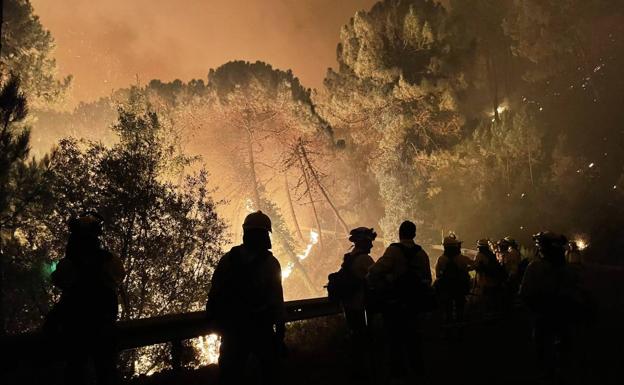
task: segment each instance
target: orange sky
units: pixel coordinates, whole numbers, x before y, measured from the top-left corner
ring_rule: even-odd
[[[61,74],[73,74],[74,82],[70,101],[90,100],[110,94],[111,90],[139,81],[143,84],[156,77],[163,80],[205,78],[209,69],[234,59],[263,60],[280,69],[291,69],[308,87],[320,87],[327,67],[335,66],[335,53],[340,28],[357,10],[370,8],[376,0],[30,0],[44,25],[51,31],[57,43],[56,56]]]

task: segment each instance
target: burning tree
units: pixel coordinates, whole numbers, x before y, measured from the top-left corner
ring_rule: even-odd
[[[289,145],[297,134],[306,133],[329,133],[326,123],[319,118],[310,99],[310,91],[303,88],[290,71],[285,72],[277,70],[263,63],[230,62],[210,72],[208,85],[214,101],[212,121],[221,127],[218,140],[227,149],[225,155],[227,166],[232,171],[232,177],[236,184],[240,186],[238,201],[251,200],[253,209],[263,210],[271,217],[275,224],[274,236],[280,252],[287,256],[287,266],[292,266],[299,272],[308,291],[312,294],[317,294],[320,288],[312,282],[296,253],[297,245],[276,203],[274,193],[270,193],[271,181],[282,171],[280,165]],[[288,202],[295,227],[299,225],[291,198],[290,191],[286,191],[285,197]],[[285,185],[291,187],[286,183],[277,185],[278,192]],[[317,227],[321,226],[315,213]]]

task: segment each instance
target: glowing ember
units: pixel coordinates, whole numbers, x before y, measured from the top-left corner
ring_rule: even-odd
[[[496,108],[496,113],[501,114],[506,111],[507,111],[509,107],[508,104],[505,103],[500,105]],[[487,112],[490,117],[494,117],[495,116],[495,112],[494,114],[491,110]],[[495,119],[492,120],[495,121]]]
[[[579,251],[581,251],[585,249],[589,246],[589,244],[586,239],[578,238],[573,241],[576,245]]]

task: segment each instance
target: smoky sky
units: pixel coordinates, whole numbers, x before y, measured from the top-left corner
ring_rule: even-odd
[[[205,78],[209,69],[235,59],[265,61],[280,69],[292,69],[307,87],[320,87],[327,68],[335,65],[335,55],[340,29],[357,10],[369,10],[376,0],[82,0],[31,0],[35,10],[44,26],[52,32],[56,42],[55,54],[61,75],[73,74],[74,82],[69,102],[85,101],[108,95],[115,89],[138,83],[145,83],[154,78],[163,80]]]

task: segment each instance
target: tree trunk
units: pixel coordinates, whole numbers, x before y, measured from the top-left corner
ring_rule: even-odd
[[[307,156],[306,150],[302,143],[300,143],[301,152],[306,163],[314,179],[321,192],[332,209],[340,222],[346,234],[350,233],[349,232],[349,228],[346,223],[343,219],[322,185],[318,176],[318,175],[312,166]]]
[[[531,150],[529,145],[528,148],[528,163],[530,175],[531,186],[533,187],[534,185],[534,180],[532,164],[532,155]]]
[[[301,241],[305,243],[296,215],[293,204],[289,186],[287,173],[284,173],[284,175],[285,189],[287,194],[287,198],[289,205],[290,210],[297,233],[298,236]]]
[[[122,250],[119,256],[126,270],[126,277],[121,285],[122,299],[124,303],[122,307],[121,318],[123,320],[129,319],[131,312],[128,293],[128,277],[131,273],[134,267],[129,256],[130,256],[132,245],[133,230],[136,219],[136,214],[134,211],[130,217],[128,226],[125,232],[125,238],[123,241]]]
[[[0,336],[6,335],[6,321],[5,317],[4,296],[4,255],[2,247],[1,239],[2,235],[1,233],[2,229],[0,227]]]
[[[241,214],[241,205],[240,200],[239,202],[234,209],[234,218],[233,223],[237,224],[243,222],[244,218]],[[237,226],[234,226],[234,240],[238,240],[243,238],[242,237],[240,231],[241,227],[239,225],[235,225]]]
[[[4,12],[3,14],[4,8],[4,0],[0,0],[0,66],[2,62],[1,60],[2,54],[2,42],[3,30]],[[4,69],[0,67],[0,71]]]
[[[246,129],[247,135],[247,140],[248,156],[250,167],[251,181],[254,193],[255,207],[256,210],[262,210],[260,195],[259,185],[255,168],[255,163],[253,151],[253,145],[251,131],[250,129]],[[295,256],[286,243],[284,238],[278,231],[274,234],[284,249],[290,255],[288,256],[294,267],[302,272],[305,284],[311,292],[317,292],[314,288],[312,282],[307,273],[307,272],[300,262],[296,255]]]
[[[507,157],[505,160],[505,171],[506,185],[507,193],[509,193],[510,189],[510,175],[509,160]]]
[[[308,175],[303,162],[301,153],[297,148],[297,155],[306,187],[309,199],[313,212],[317,227],[319,235],[319,244],[322,250],[324,249],[323,240],[322,229],[314,202],[309,181]]]
[[[515,89],[515,78],[514,63],[514,59],[510,48],[506,46],[505,53],[505,65],[504,69],[505,73],[505,94],[508,96],[512,94],[513,89]]]
[[[496,122],[500,122],[500,117],[498,111],[499,104],[498,91],[498,82],[496,68],[492,58],[489,52],[490,51],[486,51],[486,68],[488,80],[489,80],[493,106],[493,115]]]
[[[250,170],[251,182],[253,190],[254,196],[254,204],[256,210],[262,210],[261,203],[258,182],[255,167],[255,163],[253,151],[253,144],[252,139],[251,130],[247,128],[246,130],[247,136],[246,135],[247,140],[248,158]]]

